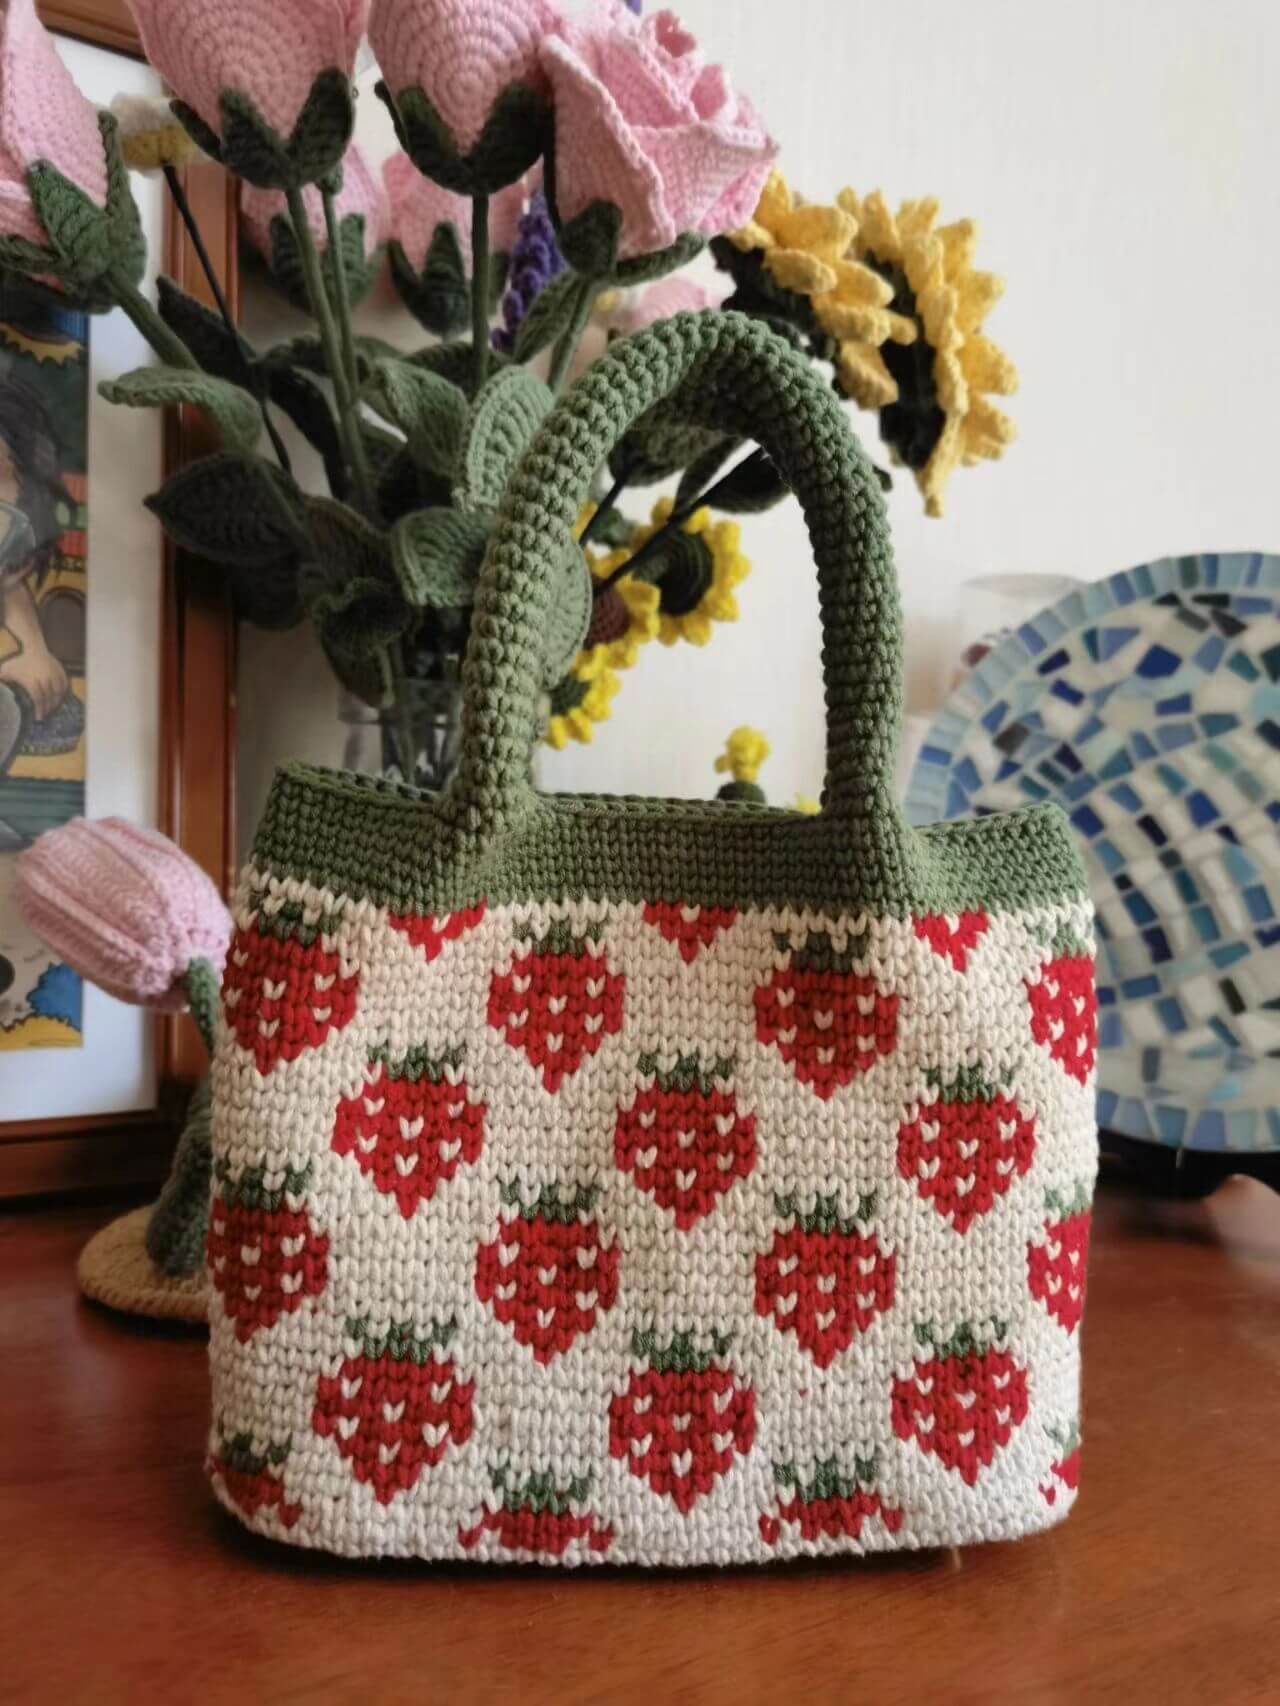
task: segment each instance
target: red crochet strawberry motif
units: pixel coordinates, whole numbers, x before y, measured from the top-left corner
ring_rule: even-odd
[[[1091,1221],[1089,1193],[1081,1182],[1069,1198],[1050,1191],[1045,1198],[1048,1215],[1043,1225],[1042,1237],[1032,1240],[1027,1247],[1028,1280],[1030,1292],[1070,1334],[1078,1328],[1084,1312],[1087,1263]]]
[[[865,1228],[875,1215],[876,1199],[872,1194],[862,1199],[853,1218],[841,1218],[836,1197],[818,1197],[812,1213],[802,1214],[794,1197],[776,1198],[777,1215],[792,1224],[776,1232],[769,1251],[756,1256],[756,1313],[773,1319],[779,1331],[792,1333],[821,1369],[829,1366],[879,1315],[894,1306],[896,1258]]]
[[[260,1328],[271,1328],[282,1315],[296,1311],[306,1298],[321,1295],[328,1280],[329,1237],[313,1228],[304,1200],[310,1183],[311,1169],[268,1171],[262,1166],[247,1170],[235,1178],[224,1162],[217,1164],[207,1240],[207,1257],[213,1287],[221,1295],[227,1317],[235,1323],[235,1337],[243,1344]]]
[[[1051,950],[1052,957],[1042,964],[1038,980],[1027,984],[1031,1016],[1031,1032],[1036,1044],[1047,1047],[1051,1057],[1082,1085],[1086,1084],[1094,1068],[1097,1048],[1097,1006],[1093,960],[1084,947],[1067,935],[1056,939]]]
[[[285,1499],[281,1470],[289,1455],[289,1441],[270,1444],[264,1452],[255,1452],[252,1435],[243,1432],[230,1438],[220,1434],[218,1449],[206,1460],[206,1473],[221,1484],[226,1495],[250,1520],[263,1510],[273,1511],[285,1529],[293,1528],[301,1515],[302,1507]]]
[[[505,1467],[493,1471],[492,1482],[500,1502],[485,1507],[473,1527],[459,1527],[458,1541],[467,1551],[475,1548],[486,1533],[494,1534],[503,1551],[559,1558],[575,1543],[584,1543],[588,1552],[606,1554],[614,1538],[613,1527],[583,1508],[590,1492],[590,1476],[576,1477],[564,1488],[557,1487],[552,1472],[530,1475],[523,1484],[513,1485]]]
[[[965,1483],[972,1487],[1026,1418],[1028,1407],[1027,1373],[1002,1346],[1008,1329],[1004,1323],[991,1322],[991,1333],[983,1335],[966,1322],[946,1342],[939,1339],[929,1325],[917,1326],[916,1338],[926,1349],[917,1356],[911,1374],[894,1378],[890,1412],[895,1433],[904,1441],[914,1438],[924,1453],[936,1456],[948,1470],[958,1472]]]
[[[440,1184],[451,1179],[460,1166],[474,1164],[482,1150],[486,1105],[468,1086],[463,1071],[464,1052],[460,1047],[434,1059],[426,1050],[414,1051],[397,1062],[384,1055],[371,1060],[361,1091],[338,1102],[331,1145],[337,1154],[353,1156],[361,1171],[370,1177],[378,1192],[394,1196],[403,1218],[410,1219],[423,1201],[430,1201]]]
[[[541,1072],[545,1088],[553,1094],[602,1044],[606,1036],[618,1033],[622,1027],[624,978],[613,972],[592,931],[577,936],[567,921],[559,921],[525,953],[516,957],[510,972],[493,974],[488,1005],[488,1024],[503,1033],[512,1047],[522,1050]]]
[[[932,1071],[926,1076],[936,1093],[931,1100],[917,1104],[915,1113],[898,1128],[897,1169],[905,1180],[915,1183],[918,1194],[962,1235],[1010,1189],[1014,1179],[1030,1170],[1036,1147],[1036,1120],[1022,1111],[1015,1099],[987,1079],[979,1066],[960,1069],[952,1083],[945,1083],[940,1072]]]
[[[345,1028],[355,1014],[359,975],[354,969],[346,970],[333,941],[338,918],[327,914],[313,919],[299,903],[289,903],[270,913],[263,907],[250,927],[238,930],[228,954],[221,991],[226,1019],[239,1045],[253,1053],[258,1072],[268,1074],[281,1062],[291,1062],[307,1051],[321,1047],[332,1032]]]
[[[867,936],[850,937],[847,948],[837,950],[830,935],[811,931],[801,947],[795,947],[787,933],[775,933],[775,944],[784,961],[755,992],[756,1032],[761,1044],[776,1046],[801,1083],[809,1084],[824,1101],[892,1052],[896,1045],[899,998],[881,991],[871,976],[854,968],[866,954]]]
[[[451,1445],[463,1446],[472,1434],[474,1381],[462,1379],[447,1349],[456,1327],[453,1322],[434,1324],[424,1332],[416,1332],[412,1323],[394,1324],[383,1337],[372,1334],[363,1320],[355,1319],[345,1323],[352,1348],[335,1375],[320,1375],[311,1425],[317,1435],[333,1440],[341,1457],[349,1462],[356,1480],[371,1487],[377,1500],[384,1505],[416,1485],[424,1469],[438,1465]]]
[[[1072,1494],[1078,1489],[1081,1445],[1078,1424],[1073,1422],[1064,1429],[1046,1429],[1048,1434],[1060,1451],[1060,1457],[1051,1464],[1051,1474]],[[1039,1489],[1046,1503],[1051,1506],[1055,1504],[1059,1495],[1053,1481],[1041,1484]]]
[[[692,963],[703,948],[709,946],[720,932],[730,927],[737,917],[737,909],[730,907],[703,907],[665,902],[651,902],[644,905],[644,922],[656,927],[667,941],[676,945],[685,963]]]
[[[775,1465],[775,1480],[781,1487],[790,1489],[790,1496],[779,1503],[776,1514],[762,1514],[759,1520],[760,1535],[767,1545],[777,1545],[784,1524],[798,1526],[801,1540],[809,1544],[825,1539],[859,1539],[865,1522],[878,1517],[889,1534],[897,1534],[903,1523],[903,1510],[885,1503],[876,1488],[878,1461],[874,1454],[866,1460],[855,1458],[852,1473],[842,1469],[835,1458],[816,1462],[812,1480],[804,1483],[794,1464]]]
[[[517,1341],[533,1350],[536,1361],[545,1364],[594,1327],[599,1315],[613,1307],[617,1294],[618,1249],[616,1243],[604,1244],[592,1212],[599,1190],[581,1186],[565,1199],[555,1183],[545,1185],[533,1201],[525,1201],[518,1181],[502,1188],[502,1202],[514,1211],[500,1221],[497,1238],[479,1247],[475,1283],[479,1300],[491,1306],[497,1319],[511,1328]]]
[[[422,949],[428,962],[434,961],[448,942],[456,940],[483,920],[487,905],[483,899],[474,905],[443,916],[389,913],[388,922],[396,930],[406,936],[413,946]]]
[[[983,911],[970,910],[951,916],[935,914],[920,916],[913,919],[915,934],[929,945],[933,952],[941,958],[949,959],[956,972],[963,973],[967,970],[968,957],[988,928],[988,918]]]
[[[618,1112],[615,1133],[615,1158],[619,1169],[631,1173],[640,1189],[652,1195],[659,1205],[673,1214],[676,1226],[685,1231],[711,1212],[737,1179],[746,1179],[756,1162],[756,1120],[753,1114],[740,1112],[731,1084],[735,1063],[732,1058],[719,1059],[705,1068],[696,1054],[680,1057],[671,1071],[661,1069],[655,1055],[641,1056],[638,1069],[649,1082]]]
[[[632,1370],[625,1392],[614,1394],[609,1407],[611,1456],[624,1461],[632,1474],[647,1480],[655,1493],[670,1498],[683,1515],[732,1467],[735,1456],[749,1454],[755,1440],[755,1401],[753,1388],[741,1380],[727,1360],[731,1336],[712,1333],[709,1348],[696,1344],[691,1333],[677,1333],[668,1345],[659,1345],[653,1333],[635,1333],[632,1343],[633,1356],[645,1366]]]

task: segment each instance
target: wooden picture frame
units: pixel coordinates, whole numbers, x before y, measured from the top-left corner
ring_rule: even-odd
[[[236,860],[234,809],[235,705],[235,628],[221,573],[165,546],[161,627],[160,789],[157,822],[228,893]],[[189,1020],[158,1019],[156,1105],[132,1114],[0,1123],[0,1200],[111,1185],[141,1184],[162,1179],[175,1142],[182,1106],[206,1065],[203,1047]],[[235,183],[218,167],[202,161],[185,172],[185,188],[233,314],[237,306],[237,211]],[[140,59],[138,31],[123,0],[38,0],[41,20],[54,31]],[[213,298],[191,241],[171,208],[167,218],[163,269],[193,295],[212,306]],[[195,409],[174,410],[165,430],[165,472],[217,446]]]

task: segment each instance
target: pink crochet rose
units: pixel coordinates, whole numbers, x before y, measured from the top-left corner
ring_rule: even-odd
[[[557,14],[547,0],[373,0],[369,21],[370,41],[393,97],[411,88],[421,88],[452,133],[458,152],[466,154],[478,139],[500,92],[517,81],[539,89],[546,85],[538,64],[538,41],[557,22]]]
[[[163,835],[116,819],[93,821],[78,818],[45,833],[17,861],[15,893],[29,924],[67,964],[110,994],[129,1003],[178,1012],[187,1004],[182,982],[193,960],[205,959],[220,973],[232,932],[232,921],[215,887],[203,870]]]
[[[248,98],[279,137],[288,140],[319,74],[336,69],[351,75],[363,30],[365,6],[352,0],[177,0],[127,0],[139,26],[144,53],[182,101],[218,136],[222,136],[221,94],[232,91]]]
[[[678,274],[669,276],[635,293],[609,316],[608,324],[622,333],[632,333],[683,311],[701,311],[717,307],[723,299],[723,293],[713,292],[689,278]]]
[[[420,174],[405,154],[397,153],[383,164],[383,180],[390,203],[391,236],[402,248],[406,258],[415,271],[422,271],[436,226],[452,221],[464,255],[470,246],[472,209],[470,199],[453,193]],[[517,183],[492,195],[489,202],[489,237],[492,252],[509,252],[514,243],[518,222],[525,203],[524,183]]]
[[[618,256],[623,259],[668,248],[683,232],[711,236],[744,224],[754,211],[777,149],[747,98],[735,94],[723,68],[705,63],[693,38],[669,10],[638,20],[620,0],[597,0],[585,15],[564,20],[540,44],[540,60],[551,82],[555,113],[555,185],[558,214],[566,223],[596,200],[616,203],[623,217]]]
[[[47,161],[101,207],[107,199],[107,165],[96,109],[81,95],[34,10],[34,0],[8,0],[0,6],[0,236],[17,236],[44,247],[48,240],[33,208],[27,186],[27,170],[38,161]]]
[[[388,197],[361,150],[352,145],[343,158],[343,184],[334,204],[339,221],[358,214],[364,218],[364,250],[367,259],[388,239],[391,217]],[[252,246],[268,261],[272,255],[271,224],[276,217],[288,217],[286,197],[282,191],[260,189],[245,184],[241,193],[242,227]],[[328,248],[328,232],[320,190],[309,185],[302,193],[310,229],[321,252]]]

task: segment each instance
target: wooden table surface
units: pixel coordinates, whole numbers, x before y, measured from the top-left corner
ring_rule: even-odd
[[[1085,1448],[1081,1500],[1066,1526],[1028,1542],[882,1560],[692,1574],[350,1564],[293,1552],[247,1535],[213,1506],[199,1473],[207,1404],[201,1336],[129,1323],[76,1300],[72,1269],[79,1246],[116,1206],[29,1209],[0,1215],[0,1699],[24,1702],[396,1702],[653,1702],[1104,1702],[1147,1703],[1280,1701],[1280,1197],[1240,1179],[1205,1204],[1157,1203],[1109,1186],[1099,1202],[1086,1337]]]

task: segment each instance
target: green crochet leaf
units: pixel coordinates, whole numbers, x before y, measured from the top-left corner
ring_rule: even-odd
[[[192,1094],[182,1132],[168,1176],[148,1220],[145,1232],[145,1247],[153,1263],[170,1277],[187,1276],[197,1273],[203,1265],[208,1222],[211,1170],[211,1078],[206,1074]]]
[[[221,140],[216,132],[190,107],[180,99],[175,98],[170,101],[170,109],[197,146],[213,160],[223,164],[223,156]]]
[[[323,343],[316,334],[303,334],[292,339],[270,347],[261,358],[263,364],[270,367],[298,367],[321,378],[328,378],[329,372]],[[401,352],[393,345],[381,339],[364,335],[355,337],[355,346],[362,373],[377,360],[400,358]]]
[[[574,317],[581,281],[579,275],[571,269],[566,269],[549,282],[533,301],[516,334],[513,353],[518,362],[527,362],[545,348],[556,342],[567,330]]]
[[[406,361],[386,359],[375,364],[366,385],[366,397],[404,433],[413,459],[432,472],[450,477],[457,468],[460,448],[467,425],[467,400],[462,390],[443,377]]]
[[[591,203],[572,219],[557,228],[557,237],[561,250],[570,266],[579,276],[604,282],[612,279],[619,264],[617,254],[621,233],[623,217],[621,209],[612,202],[598,200]]]
[[[610,468],[615,477],[625,473],[630,484],[650,484],[686,469],[726,442],[726,434],[690,422],[686,413],[664,401],[654,406],[623,436],[610,454]]]
[[[353,509],[331,498],[311,497],[305,500],[310,544],[306,554],[308,561],[316,565],[332,587],[356,580],[380,580],[385,584],[391,581],[391,557],[388,535],[372,525]]]
[[[419,87],[406,88],[393,97],[386,82],[378,82],[377,92],[391,112],[400,143],[421,174],[462,196],[489,195],[519,180],[545,151],[550,131],[550,111],[544,98],[528,85],[517,81],[507,86],[495,100],[481,135],[466,156],[460,153],[452,131],[426,93]]]
[[[196,461],[176,473],[146,502],[178,546],[218,562],[249,567],[267,567],[293,555],[306,541],[305,517],[300,492],[274,465],[262,459],[226,452]]]
[[[269,399],[284,414],[323,459],[330,490],[336,498],[345,498],[349,481],[341,437],[331,404],[321,385],[307,373],[299,369],[286,367],[265,369]]]
[[[105,211],[50,163],[41,161],[32,166],[27,173],[28,188],[35,213],[66,276],[78,282],[87,284],[101,279],[110,268],[112,257],[111,232]]]
[[[391,701],[393,684],[390,648],[404,634],[413,615],[398,586],[380,579],[360,578],[335,586],[314,575],[303,575],[302,594],[307,613],[314,624],[323,649],[340,682],[367,703],[379,709]]]
[[[706,245],[706,239],[695,233],[687,233],[678,237],[672,245],[661,251],[618,261],[611,280],[619,286],[632,286],[658,279],[685,266],[695,258]]]
[[[284,214],[278,214],[270,224],[271,255],[267,267],[267,276],[289,303],[303,313],[310,314],[310,300],[302,257],[291,222]],[[377,275],[381,260],[381,250],[368,257],[365,251],[365,218],[363,214],[350,214],[339,221],[338,229],[343,281],[348,307],[356,308],[368,293]],[[339,301],[339,286],[331,249],[326,248],[321,258],[321,271],[330,302],[336,306]]]
[[[336,66],[318,74],[289,139],[282,138],[266,121],[251,98],[236,90],[223,90],[219,104],[222,121],[222,137],[218,156],[235,175],[261,188],[286,190],[318,183],[338,168],[349,144],[354,126],[354,108],[350,79]],[[189,108],[177,114],[194,137]]]
[[[450,338],[470,321],[470,291],[456,228],[450,220],[435,227],[421,274],[416,271],[398,240],[389,244],[392,278],[403,303],[425,329],[442,338]]]
[[[701,494],[707,486],[713,482],[723,465],[739,446],[741,441],[734,438],[725,437],[713,443],[689,464],[682,475],[675,494],[674,504],[675,510],[681,510]]]
[[[160,365],[141,368],[99,385],[99,393],[110,403],[132,407],[156,407],[189,404],[202,408],[216,424],[227,450],[251,453],[262,431],[262,415],[257,401],[250,392],[231,382],[208,373]]]
[[[713,507],[727,513],[758,513],[767,510],[789,495],[790,489],[772,461],[765,456],[751,455],[730,471],[716,491]]]
[[[101,207],[47,161],[39,161],[27,171],[27,184],[33,207],[51,246],[41,271],[57,277],[64,287],[63,304],[103,313],[115,305],[119,285],[137,286],[146,271],[147,250],[128,174],[120,151],[117,120],[104,111],[98,115],[107,175],[107,195]],[[40,253],[39,246],[29,246],[29,261]],[[11,250],[15,262],[23,251]]]
[[[471,605],[489,536],[491,518],[444,507],[421,510],[403,517],[391,532],[391,556],[395,575],[406,598],[415,609],[457,609]]]
[[[207,307],[165,275],[157,279],[158,308],[164,321],[183,341],[205,371],[225,379],[242,379],[246,366],[254,360],[254,350],[245,339],[232,332],[218,313]]]
[[[510,367],[493,376],[472,403],[458,462],[459,488],[456,500],[461,508],[496,510],[511,474],[554,402],[550,389],[525,367]]]
[[[565,554],[559,583],[544,634],[542,661],[542,686],[549,690],[564,678],[585,641],[591,618],[594,584],[584,553],[575,540]]]
[[[429,345],[415,352],[407,358],[414,366],[439,375],[462,390],[470,398],[475,394],[475,367],[471,343],[467,340],[455,340]],[[497,350],[490,350],[488,361],[490,375],[511,365],[510,358]]]

